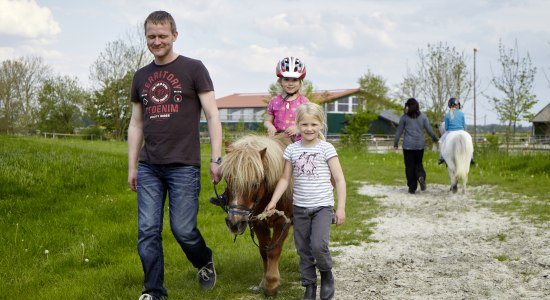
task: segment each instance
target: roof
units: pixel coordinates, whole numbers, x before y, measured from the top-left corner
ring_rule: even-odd
[[[216,101],[218,108],[241,108],[245,107],[249,108],[262,107],[266,107],[269,100],[271,98],[269,93],[237,93],[219,98]]]
[[[237,93],[219,98],[216,101],[218,108],[265,108],[272,97],[269,93]],[[360,90],[356,88],[354,89],[320,90],[315,92],[315,95],[320,98],[321,103],[327,102],[347,96],[352,95]]]
[[[539,122],[543,123],[548,122],[550,122],[550,103],[549,103],[539,112],[535,115],[531,121],[532,122],[534,123]]]
[[[395,111],[391,110],[384,110],[380,113],[380,117],[392,122],[396,124],[398,124],[400,120],[400,116],[395,113]]]

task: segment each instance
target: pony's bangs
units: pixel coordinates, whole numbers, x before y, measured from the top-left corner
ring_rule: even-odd
[[[245,148],[235,148],[225,156],[222,166],[222,173],[224,178],[229,182],[231,182],[235,190],[244,191],[249,191],[264,179],[264,170],[259,152],[249,148],[243,147]]]
[[[273,190],[282,174],[284,163],[282,147],[280,143],[267,137],[261,136],[250,135],[242,138],[231,145],[229,151],[224,158],[221,167],[223,176],[226,180],[231,182],[235,190],[244,191],[248,191],[255,188],[265,178],[268,189]],[[260,153],[263,149],[267,149],[264,157],[265,163],[261,158]],[[269,173],[264,169],[269,166]]]

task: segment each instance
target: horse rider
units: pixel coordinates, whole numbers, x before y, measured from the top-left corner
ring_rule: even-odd
[[[460,101],[456,98],[453,97],[448,100],[448,104],[449,110],[445,115],[444,120],[444,127],[445,131],[439,140],[440,149],[441,149],[444,142],[449,131],[466,130],[466,125],[464,113],[461,110],[461,105]],[[440,150],[440,156],[438,163],[439,165],[445,162]],[[471,164],[476,164],[472,156],[471,160]]]

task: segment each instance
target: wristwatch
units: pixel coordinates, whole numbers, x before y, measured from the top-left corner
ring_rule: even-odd
[[[210,162],[213,163],[215,163],[219,165],[222,163],[222,157],[219,157],[215,159],[213,158],[211,158]]]

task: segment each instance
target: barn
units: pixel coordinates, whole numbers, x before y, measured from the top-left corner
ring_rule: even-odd
[[[532,137],[537,141],[549,141],[550,137],[550,102],[529,121],[532,122]]]

